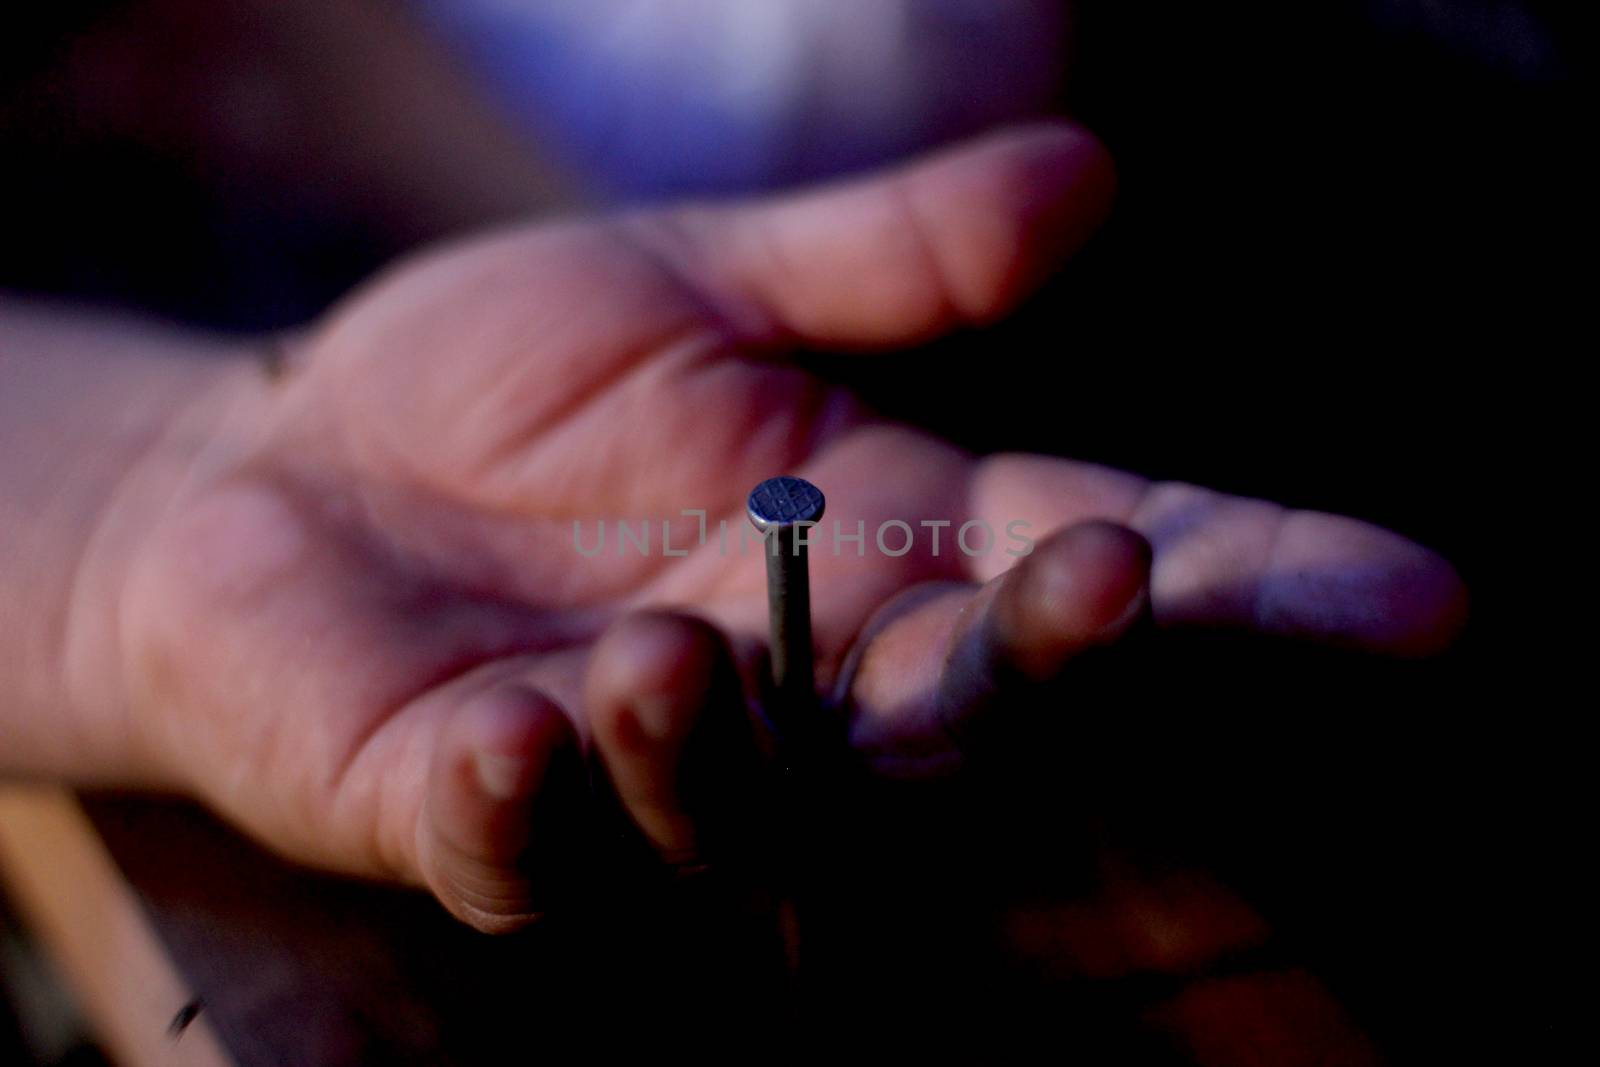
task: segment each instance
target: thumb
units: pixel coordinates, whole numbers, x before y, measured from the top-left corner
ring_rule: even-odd
[[[663,257],[741,332],[762,340],[820,348],[873,349],[917,343],[958,326],[987,322],[1005,313],[1087,240],[1109,212],[1115,181],[1110,155],[1094,136],[1075,124],[1051,122],[1003,130],[887,172],[774,199],[724,206],[692,206],[636,216],[624,222],[632,237]]]

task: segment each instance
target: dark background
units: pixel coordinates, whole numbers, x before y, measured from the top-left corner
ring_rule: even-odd
[[[1106,139],[1119,163],[1122,189],[1112,224],[1012,322],[873,366],[868,395],[975,447],[1052,451],[1380,522],[1442,551],[1473,589],[1473,621],[1458,649],[1429,664],[1375,664],[1344,656],[1192,640],[1159,649],[1158,670],[1111,662],[1062,752],[1084,752],[1073,819],[1162,861],[1200,861],[1246,891],[1280,931],[1268,953],[1310,963],[1396,1061],[1437,1062],[1502,1041],[1531,1061],[1565,1015],[1556,963],[1569,939],[1566,878],[1576,784],[1566,732],[1576,698],[1563,676],[1578,638],[1558,619],[1586,546],[1577,507],[1587,483],[1568,474],[1579,349],[1583,156],[1594,115],[1577,104],[1575,4],[1393,1],[1209,4],[1090,0],[1077,4],[1075,59],[1062,104]],[[355,185],[324,182],[310,159],[302,183],[189,142],[206,124],[117,123],[80,98],[96,81],[81,46],[156,5],[100,2],[40,7],[30,28],[0,36],[0,203],[7,212],[0,285],[128,304],[210,326],[254,330],[303,322],[394,253],[457,223],[417,221]],[[889,807],[851,827],[834,861],[850,877],[815,887],[816,909],[837,912],[801,1012],[914,1051],[1012,1053],[1073,1042],[1127,1055],[1118,1026],[1162,990],[1060,988],[1038,975],[1005,976],[946,916],[981,912],[993,884],[1069,885],[1082,874],[1038,858],[1073,830],[1048,801],[1013,783],[949,804],[934,862],[911,817]],[[796,1047],[847,1040],[838,1025],[795,1025],[777,987],[744,981],[728,933],[646,934],[648,914],[594,955],[547,933],[555,958],[603,974],[642,939],[665,939],[642,972],[680,990],[641,1022],[677,1027],[717,1003],[713,1032]],[[483,1003],[514,1013],[526,989],[468,985]],[[173,83],[184,99],[206,88],[204,63]],[[851,895],[864,884],[899,906],[879,910]],[[516,969],[512,948],[493,948],[496,969]],[[250,49],[246,26],[221,60]],[[661,961],[693,956],[687,976]]]

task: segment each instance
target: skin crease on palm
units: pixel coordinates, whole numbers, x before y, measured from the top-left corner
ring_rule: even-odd
[[[867,522],[868,553],[816,551],[811,572],[820,686],[849,708],[851,743],[872,767],[892,776],[944,773],[959,763],[947,726],[974,709],[1003,716],[992,678],[1054,679],[1078,649],[1114,640],[1146,607],[1160,626],[1223,626],[1410,656],[1442,648],[1463,621],[1465,592],[1447,563],[1400,537],[1351,519],[1300,512],[1044,456],[973,457],[916,429],[878,420],[848,393],[784,361],[795,347],[881,353],[1001,316],[1092,233],[1108,209],[1115,180],[1105,150],[1077,127],[1055,124],[1009,130],[887,174],[768,201],[532,226],[426,252],[383,273],[290,343],[281,375],[243,365],[207,392],[204,446],[143,476],[164,500],[127,567],[112,639],[123,707],[160,780],[194,793],[282,852],[338,871],[428,885],[453,912],[486,930],[511,929],[534,912],[526,858],[538,843],[546,770],[579,748],[596,753],[632,819],[669,860],[693,857],[698,824],[677,772],[697,719],[731,702],[728,676],[749,672],[767,617],[760,555],[719,552],[715,538],[682,557],[576,553],[572,522],[673,518],[692,507],[738,531],[748,488],[774,473],[797,473],[826,490],[829,521]],[[1037,546],[1020,562],[998,550],[978,558],[920,548],[898,559],[872,551],[870,532],[884,519],[1026,521]],[[971,372],[1018,374],[1018,388],[1070,388],[1070,372],[1026,370],[1020,357]],[[695,520],[679,519],[673,540],[688,544]]]

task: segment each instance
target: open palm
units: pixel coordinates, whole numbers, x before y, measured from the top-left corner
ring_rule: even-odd
[[[762,204],[688,208],[497,234],[427,254],[376,279],[287,349],[281,374],[244,383],[139,561],[123,607],[126,665],[141,727],[176,779],[264,840],[297,857],[349,872],[428,884],[455,913],[489,930],[516,926],[537,908],[540,844],[558,834],[561,770],[593,754],[642,834],[671,860],[695,856],[703,826],[690,758],[708,720],[740,710],[765,623],[764,570],[756,545],[740,552],[744,496],[758,480],[786,471],[808,477],[828,493],[828,519],[866,542],[815,548],[812,569],[820,685],[848,711],[850,743],[873,769],[923,775],[958,763],[963,722],[1004,716],[1004,687],[1056,679],[1079,648],[1112,641],[1146,611],[1161,625],[1232,626],[1410,654],[1447,641],[1462,612],[1461,586],[1447,564],[1401,538],[1350,519],[1303,513],[1042,456],[972,457],[926,434],[873,417],[841,386],[823,383],[783,359],[797,346],[872,353],[1001,315],[1102,219],[1113,185],[1103,149],[1075,128],[1046,126],[1002,134],[895,174]],[[1037,544],[1020,562],[995,542],[974,556],[954,548],[955,531],[970,518],[998,533],[1017,520]],[[880,552],[874,534],[889,519],[914,529],[911,552]],[[617,544],[618,521],[651,527],[650,551]],[[924,520],[949,520],[937,555]]]

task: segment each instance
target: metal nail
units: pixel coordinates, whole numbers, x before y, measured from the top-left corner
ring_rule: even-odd
[[[819,521],[825,509],[825,496],[812,484],[796,477],[782,476],[760,482],[748,496],[748,515],[754,527],[762,533],[767,565],[772,689],[776,712],[774,724],[780,735],[804,728],[804,719],[797,719],[815,700],[807,540],[809,529]]]

